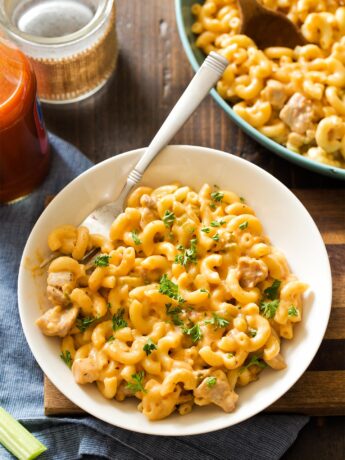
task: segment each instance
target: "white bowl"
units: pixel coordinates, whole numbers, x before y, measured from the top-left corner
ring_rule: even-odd
[[[60,358],[59,339],[44,336],[34,324],[41,312],[45,289],[43,277],[34,277],[29,265],[36,259],[38,249],[44,256],[49,253],[46,242],[49,233],[53,228],[65,223],[77,225],[101,202],[114,196],[120,189],[126,176],[138,159],[143,148],[111,158],[93,167],[78,177],[62,190],[45,210],[34,227],[25,247],[19,273],[18,293],[21,322],[29,345],[40,367],[56,387],[68,398],[87,412],[110,424],[134,431],[156,435],[192,435],[220,429],[236,424],[253,416],[268,407],[286,392],[302,375],[318,350],[328,322],[331,305],[331,274],[327,253],[319,232],[309,213],[291,191],[262,169],[240,158],[213,149],[191,146],[169,146],[156,159],[145,174],[142,182],[154,187],[177,180],[198,189],[203,183],[216,184],[222,188],[231,190],[244,197],[256,212],[273,244],[286,254],[291,269],[299,278],[311,286],[305,297],[305,305],[302,322],[296,326],[294,339],[283,343],[283,354],[287,362],[287,368],[282,371],[267,370],[261,374],[260,379],[239,390],[239,401],[234,413],[227,414],[215,406],[197,407],[187,416],[173,415],[162,421],[150,422],[136,409],[137,401],[129,400],[121,403],[104,399],[94,385],[79,386],[75,383],[71,372]]]

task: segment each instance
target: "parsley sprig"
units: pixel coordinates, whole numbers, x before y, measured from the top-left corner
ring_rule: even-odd
[[[218,233],[217,233],[211,238],[215,241],[218,242],[220,238]]]
[[[155,343],[153,342],[151,338],[149,338],[143,348],[143,349],[148,357],[153,351],[157,349],[157,347]]]
[[[208,388],[213,388],[211,387],[215,386],[216,382],[217,382],[217,378],[213,376],[211,376],[206,379],[206,384]]]
[[[219,220],[221,221],[212,221],[210,224],[211,227],[219,227],[225,224],[226,222],[223,220]]]
[[[202,339],[202,335],[203,337],[202,332],[200,327],[201,326],[197,323],[190,328],[184,327],[182,330],[183,333],[191,337],[193,343],[195,343]]]
[[[239,369],[241,373],[245,370],[254,365],[255,365],[263,369],[267,367],[267,364],[261,359],[256,355],[252,355],[248,363]]]
[[[171,227],[175,220],[176,220],[176,216],[175,216],[174,212],[167,210],[165,212],[162,221],[163,219],[164,224],[167,228]]]
[[[229,325],[229,321],[219,316],[215,313],[212,313],[212,318],[205,320],[205,324],[207,324],[214,325],[215,329],[227,327]]]
[[[78,318],[77,317],[76,324],[77,328],[82,332],[84,332],[99,318],[97,318],[90,316],[86,316],[88,317]]]
[[[121,308],[113,315],[112,320],[112,329],[115,331],[127,327],[128,325],[127,321],[123,318],[123,317],[125,310],[122,308]]]
[[[186,249],[185,247],[183,250],[183,254],[180,254],[175,257],[175,261],[174,262],[179,264],[183,266],[187,266],[190,262],[191,263],[195,264],[197,261],[197,239],[191,239],[190,244],[190,248]]]
[[[245,221],[239,225],[239,229],[241,230],[245,230],[248,226],[248,221]]]
[[[110,256],[105,254],[100,254],[102,255],[97,256],[94,261],[94,265],[100,267],[105,267],[109,266],[109,264]]]
[[[140,245],[141,243],[141,241],[139,237],[138,236],[138,232],[137,230],[133,230],[131,233],[131,236],[135,245]]]
[[[211,193],[211,199],[216,202],[221,202],[224,197],[224,193],[217,191]]]
[[[263,315],[264,316],[268,319],[272,319],[275,315],[277,309],[279,305],[279,301],[280,300],[276,299],[272,301],[262,301],[260,304],[260,310]]]
[[[143,371],[139,371],[138,373],[130,375],[133,381],[134,382],[128,382],[126,386],[126,388],[132,392],[134,394],[138,392],[139,392],[147,393],[148,392],[144,389],[143,382],[145,376],[145,372]]]
[[[184,303],[186,301],[179,295],[178,286],[178,285],[173,282],[168,278],[167,274],[165,274],[160,278],[159,292],[171,298],[176,300],[180,303]]]
[[[278,298],[279,296],[278,291],[279,293],[279,288],[281,284],[281,281],[276,279],[276,280],[273,281],[272,285],[264,290],[264,293],[267,298],[271,300],[274,300]]]
[[[212,297],[211,296],[210,292],[206,289],[205,288],[201,288],[200,291],[201,292],[207,293],[208,294],[208,298]]]
[[[279,307],[279,289],[282,282],[278,280],[274,280],[271,286],[264,290],[264,298],[260,304],[260,310],[263,315],[268,319],[272,319],[275,315],[278,307]]]
[[[71,354],[69,350],[67,350],[64,352],[62,351],[60,355],[60,358],[64,361],[66,365],[70,368],[72,367],[72,359]]]
[[[173,307],[171,303],[169,303],[165,305],[166,307],[166,311],[167,315],[171,316],[172,321],[174,325],[178,326],[182,326],[184,324],[180,317],[180,315],[182,312],[182,308],[179,306]]]
[[[293,317],[297,317],[299,313],[298,309],[293,305],[291,305],[288,310],[288,316]]]

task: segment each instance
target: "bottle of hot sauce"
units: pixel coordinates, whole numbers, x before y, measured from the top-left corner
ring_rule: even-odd
[[[46,175],[49,167],[50,154],[47,136],[40,107],[36,93],[36,79],[30,63],[23,53],[7,41],[0,37],[0,203],[7,203],[24,196],[31,192],[43,179]]]

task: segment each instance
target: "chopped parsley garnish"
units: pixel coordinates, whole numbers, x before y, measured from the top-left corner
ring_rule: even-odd
[[[176,300],[180,303],[184,303],[185,301],[179,294],[178,289],[178,285],[173,282],[168,278],[167,274],[165,274],[161,277],[160,281],[159,292],[171,298]]]
[[[133,230],[131,233],[131,236],[135,245],[140,245],[141,243],[141,241],[138,236],[138,232],[137,230]]]
[[[128,326],[128,324],[124,318],[123,317],[125,310],[122,308],[118,310],[116,314],[113,315],[112,320],[112,329],[115,331],[124,328]]]
[[[107,304],[107,308],[110,309],[111,309],[111,304],[109,301]]]
[[[255,365],[263,369],[267,367],[267,364],[261,359],[256,355],[253,355],[245,366],[241,367],[240,372],[242,372],[252,366]]]
[[[199,290],[201,291],[199,292],[202,292],[207,293],[209,298],[211,297],[209,296],[211,296],[209,291],[203,288]]]
[[[293,305],[291,305],[288,310],[288,316],[292,316],[297,317],[299,313],[297,308]]]
[[[202,338],[202,333],[200,327],[201,326],[197,323],[190,328],[184,328],[182,329],[183,333],[191,337],[191,338],[193,342],[194,343],[198,341]]]
[[[278,280],[274,280],[271,286],[264,290],[264,295],[268,300],[262,300],[260,304],[260,310],[263,315],[268,319],[272,319],[275,315],[277,309],[279,305],[279,289],[282,282]]]
[[[257,330],[253,328],[248,328],[248,335],[253,338],[257,335]]]
[[[239,229],[244,230],[248,227],[248,221],[245,221],[239,225]]]
[[[233,358],[234,356],[234,354],[232,353],[228,353],[227,356],[229,359]]]
[[[204,227],[200,230],[205,233],[208,233],[212,230],[208,227]]]
[[[97,319],[97,318],[90,316],[82,318],[77,318],[76,323],[77,328],[82,332],[86,332],[84,331],[89,328]]]
[[[242,197],[239,197],[241,203],[245,203],[245,198],[241,196]]]
[[[165,226],[168,228],[173,224],[176,218],[174,212],[167,210],[165,212],[162,220],[163,220]]]
[[[271,286],[265,289],[264,292],[265,295],[268,299],[273,300],[278,299],[279,297],[279,288],[281,284],[281,281],[277,280],[274,280]]]
[[[194,265],[197,261],[197,249],[196,244],[197,246],[197,239],[192,239],[190,242],[190,248],[188,249],[184,249],[184,250],[183,254],[177,255],[175,258],[174,262],[179,264],[185,266],[189,263],[193,263]]]
[[[215,313],[212,313],[212,318],[205,320],[205,324],[210,324],[215,326],[215,329],[226,327],[229,325],[229,321],[219,316]]]
[[[279,301],[280,300],[276,299],[272,301],[262,301],[260,304],[260,310],[263,315],[264,316],[268,319],[272,319],[275,315],[277,309],[279,305]]]
[[[216,383],[217,382],[217,378],[213,376],[206,378],[206,384],[208,388],[212,388]]]
[[[107,340],[107,342],[110,342],[115,340],[115,338],[112,334]]]
[[[72,367],[72,359],[70,351],[66,350],[65,352],[62,351],[60,355],[60,358],[64,361],[66,365],[70,368]]]
[[[222,220],[219,221],[213,221],[210,223],[211,227],[219,227],[227,222],[224,221]]]
[[[218,242],[219,240],[219,234],[217,233],[211,238],[215,241]]]
[[[143,348],[147,356],[151,354],[152,352],[153,351],[157,349],[157,347],[155,343],[149,338]]]
[[[209,208],[210,206],[210,209],[214,211],[216,208],[216,207],[215,203],[210,203]]]
[[[166,311],[167,315],[171,316],[172,321],[174,325],[179,326],[183,326],[184,324],[182,320],[180,319],[180,315],[182,312],[182,308],[178,306],[174,307],[171,306],[173,305],[169,303],[165,305],[166,307]]]
[[[212,192],[211,195],[212,200],[216,202],[221,202],[224,197],[224,194],[218,191],[214,192]]]
[[[143,384],[143,380],[145,376],[145,372],[144,371],[140,371],[137,373],[132,375],[131,377],[133,381],[134,382],[128,382],[126,386],[126,388],[130,390],[133,394],[140,392],[147,393],[147,392],[144,388]]]
[[[109,262],[110,256],[105,254],[100,254],[102,255],[97,256],[94,261],[94,265],[98,266],[99,267],[105,267],[109,266]]]

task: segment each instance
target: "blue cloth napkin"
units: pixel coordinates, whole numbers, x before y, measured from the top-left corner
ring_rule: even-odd
[[[308,422],[308,417],[297,415],[275,415],[261,414],[236,426],[204,435],[183,437],[163,437],[138,434],[106,424],[90,416],[74,417],[46,417],[43,413],[43,375],[28,347],[21,328],[17,304],[17,276],[21,254],[32,227],[43,210],[45,197],[51,194],[55,194],[76,176],[91,166],[91,162],[74,147],[54,136],[49,136],[54,152],[52,166],[49,175],[43,184],[27,198],[14,204],[0,206],[0,389],[0,405],[6,409],[42,442],[48,447],[48,451],[42,455],[40,459],[69,460],[81,459],[86,455],[114,460],[154,459],[177,460],[181,459],[196,460],[226,459],[247,460],[278,460],[295,440],[300,430]],[[4,460],[13,458],[0,444],[0,459]]]

